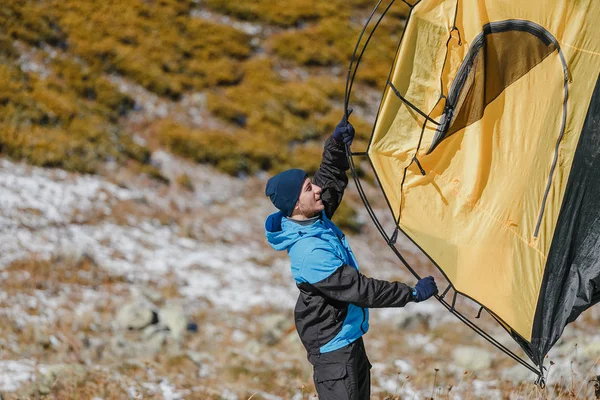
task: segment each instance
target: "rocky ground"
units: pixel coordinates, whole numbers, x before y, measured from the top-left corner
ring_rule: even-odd
[[[173,182],[177,176],[188,174],[191,184],[184,185],[158,183],[122,167],[108,166],[104,176],[89,176],[33,167],[4,159],[0,161],[0,282],[0,391],[5,398],[90,398],[307,399],[314,395],[310,368],[291,321],[296,294],[285,255],[273,252],[264,239],[263,220],[273,209],[263,194],[265,176],[242,179],[229,178],[207,167],[191,164],[158,151],[152,159]],[[365,341],[372,364],[373,398],[511,398],[594,398],[591,379],[599,374],[600,336],[597,331],[600,309],[592,308],[568,329],[548,358],[549,378],[545,392],[533,385],[534,376],[479,338],[434,301],[399,309],[373,310],[371,329]],[[364,231],[350,240],[365,273],[381,278],[413,281],[363,215]],[[410,263],[427,270],[425,261],[407,244],[400,243]],[[513,346],[507,335],[484,316],[481,323],[505,344]],[[356,189],[350,186],[347,199],[358,205]]]

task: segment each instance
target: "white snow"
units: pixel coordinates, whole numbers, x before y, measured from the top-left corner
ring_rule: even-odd
[[[135,281],[143,282],[172,272],[184,281],[183,294],[192,298],[205,298],[215,305],[237,310],[243,310],[259,305],[272,304],[279,307],[293,307],[295,296],[292,280],[284,282],[277,278],[287,273],[288,264],[277,262],[272,268],[257,266],[254,261],[265,251],[273,251],[255,239],[257,234],[244,219],[231,217],[212,228],[218,231],[252,239],[246,243],[232,244],[206,242],[179,236],[175,226],[163,226],[153,220],[143,220],[132,226],[125,226],[106,221],[95,224],[82,224],[75,218],[98,212],[109,216],[113,206],[123,200],[140,199],[149,202],[156,201],[159,208],[168,200],[155,197],[141,189],[123,189],[96,176],[78,176],[59,171],[37,168],[2,160],[0,164],[0,205],[2,212],[0,225],[0,269],[16,260],[34,255],[45,259],[61,253],[88,254],[101,266],[116,274],[122,274]],[[206,197],[190,201],[193,207],[205,207]],[[173,162],[165,152],[156,157],[166,164]],[[28,299],[30,307],[37,307],[36,299]],[[216,188],[217,182],[212,182],[214,195],[220,196]]]
[[[20,385],[26,382],[34,380],[35,378],[36,367],[34,362],[30,360],[0,360],[0,391],[14,391],[18,389]]]
[[[227,16],[221,15],[216,14],[204,9],[198,9],[196,10],[192,10],[190,14],[193,18],[194,17],[207,20],[230,26],[247,34],[252,36],[261,33],[263,29],[261,25],[257,24],[253,24],[248,22],[237,21]]]

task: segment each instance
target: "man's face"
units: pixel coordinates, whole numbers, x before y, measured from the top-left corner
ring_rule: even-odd
[[[299,214],[307,218],[311,218],[321,212],[324,208],[321,198],[322,189],[318,186],[312,183],[310,179],[307,177],[304,182],[295,211],[299,211]]]

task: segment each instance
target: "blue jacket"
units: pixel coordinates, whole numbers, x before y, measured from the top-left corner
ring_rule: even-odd
[[[368,329],[368,308],[383,307],[400,307],[413,300],[411,288],[400,282],[389,282],[366,277],[359,272],[357,261],[343,233],[330,219],[341,202],[347,183],[346,172],[349,168],[344,145],[331,139],[326,142],[320,167],[313,177],[313,182],[322,188],[321,198],[325,207],[319,219],[309,226],[303,226],[288,219],[280,212],[271,215],[266,219],[265,227],[267,240],[275,250],[288,252],[291,262],[292,275],[299,290],[299,295],[295,310],[295,322],[298,333],[309,354],[314,354],[330,352],[345,346],[360,338]]]
[[[280,212],[270,215],[266,223],[266,234],[268,241],[275,250],[287,250],[291,263],[291,269],[292,275],[297,285],[307,284],[314,285],[327,279],[342,266],[345,265],[358,271],[358,264],[345,236],[334,223],[329,220],[323,211],[320,219],[309,226],[302,226],[288,219]],[[368,320],[369,316],[368,309],[348,303],[346,315],[337,333],[325,342],[320,342],[319,351],[323,353],[338,349],[351,343],[368,331],[369,327]]]

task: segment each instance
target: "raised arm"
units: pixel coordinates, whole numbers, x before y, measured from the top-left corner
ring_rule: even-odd
[[[331,219],[341,202],[348,180],[346,173],[349,168],[348,161],[346,155],[344,142],[338,143],[332,136],[326,141],[320,166],[313,178],[313,182],[318,186],[322,188],[321,198],[324,204],[326,216]]]
[[[325,143],[322,159],[320,166],[313,178],[313,182],[323,190],[321,197],[325,207],[325,212],[328,218],[331,218],[342,201],[343,194],[348,182],[348,178],[346,173],[349,169],[348,161],[345,148],[346,143],[351,144],[354,137],[354,129],[345,116],[341,122],[337,125],[332,135]]]

